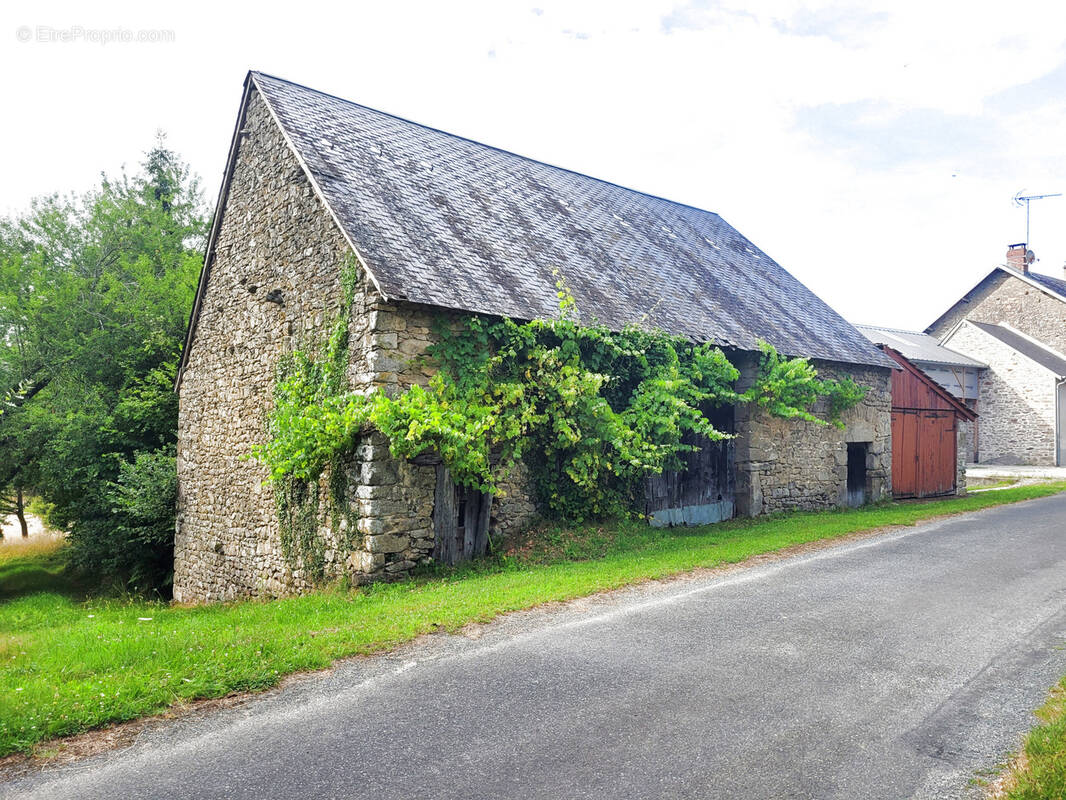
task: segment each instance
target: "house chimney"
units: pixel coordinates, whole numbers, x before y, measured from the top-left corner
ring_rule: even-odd
[[[1027,248],[1026,243],[1019,243],[1010,245],[1006,254],[1008,266],[1025,274],[1029,273],[1030,265],[1036,260],[1033,251]]]

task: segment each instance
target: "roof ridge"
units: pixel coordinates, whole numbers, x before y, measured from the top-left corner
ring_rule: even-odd
[[[524,319],[557,314],[554,270],[564,265],[571,290],[605,325],[621,328],[638,320],[697,341],[715,341],[721,346],[752,350],[761,337],[786,354],[880,367],[893,363],[817,295],[718,214],[550,164],[384,112],[253,69],[246,82],[260,90],[264,103],[337,225],[386,296],[407,302]]]
[[[924,336],[931,338],[935,338],[929,334],[919,331],[895,328],[888,326],[884,326],[864,324],[854,324],[856,328],[861,328],[913,335]]]
[[[1043,341],[1032,336],[1005,321],[1000,323],[985,323],[987,324],[1007,330],[1043,349],[1049,353],[1065,361],[1066,361],[1066,355],[1053,348]]]
[[[722,218],[718,212],[670,199],[660,195],[634,188],[612,181],[538,159],[504,148],[454,133],[389,112],[374,108],[334,94],[322,91],[306,85],[257,70],[250,70],[251,74],[283,83],[369,111],[386,117],[458,140],[463,141],[555,170],[566,172],[579,177],[669,204],[716,216]]]

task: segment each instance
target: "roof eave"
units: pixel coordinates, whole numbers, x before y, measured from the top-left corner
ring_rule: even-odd
[[[912,361],[895,349],[881,344],[880,349],[902,369],[914,375],[924,384],[952,405],[954,409],[968,420],[973,421],[978,417],[977,413],[965,405],[932,379]]]
[[[251,72],[245,78],[242,98],[232,136],[226,165],[205,250],[203,262],[179,363],[173,387],[175,392],[179,391],[182,378],[187,365],[188,357],[202,304],[202,300],[214,255],[215,246],[224,213],[225,203],[230,186],[241,134],[252,87]]]

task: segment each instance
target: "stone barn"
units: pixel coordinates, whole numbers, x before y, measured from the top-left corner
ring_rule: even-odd
[[[681,480],[649,490],[647,512],[662,525],[802,508],[823,508],[891,496],[890,361],[839,315],[718,215],[625,188],[429,128],[254,71],[246,81],[179,373],[178,507],[173,591],[177,601],[205,601],[300,592],[311,585],[306,572],[282,553],[273,496],[265,468],[248,455],[265,438],[277,365],[282,356],[320,338],[341,304],[341,268],[355,259],[361,276],[351,309],[347,380],[352,390],[395,392],[427,380],[431,371],[420,357],[436,336],[435,321],[469,313],[527,319],[558,315],[555,271],[561,269],[583,315],[616,329],[635,322],[722,347],[742,372],[741,387],[755,375],[759,337],[789,356],[810,356],[822,375],[850,376],[870,389],[864,402],[844,414],[845,428],[775,418],[743,405],[716,422],[737,434]],[[360,581],[400,576],[440,551],[439,532],[465,522],[495,536],[530,522],[537,508],[520,470],[491,507],[460,496],[431,461],[393,460],[381,436],[366,435],[343,476],[355,530],[334,540],[324,554],[327,575]]]

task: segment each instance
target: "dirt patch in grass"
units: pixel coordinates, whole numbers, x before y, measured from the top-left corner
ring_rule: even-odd
[[[1011,758],[1006,764],[1003,769],[986,787],[986,797],[990,800],[1007,800],[1018,785],[1018,776],[1027,771],[1029,762],[1027,756],[1024,752]]]
[[[16,753],[0,758],[0,782],[12,781],[49,768],[59,767],[113,750],[124,749],[132,745],[142,733],[154,730],[178,720],[198,716],[205,716],[222,710],[239,707],[264,696],[266,692],[242,692],[220,698],[204,699],[176,704],[162,714],[111,725],[76,735],[41,742],[31,754]],[[267,691],[279,691],[281,687]]]

